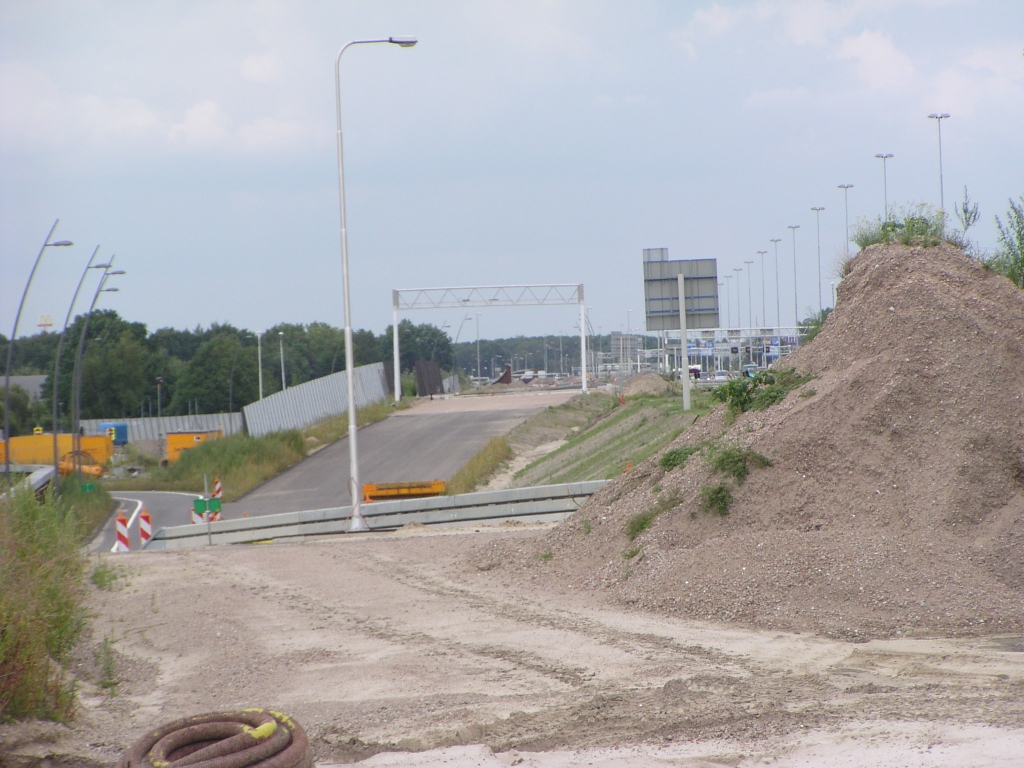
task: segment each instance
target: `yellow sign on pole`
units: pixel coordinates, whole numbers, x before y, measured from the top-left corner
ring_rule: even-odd
[[[33,434],[35,435],[39,435],[43,434],[43,428],[40,426],[35,426],[33,430]]]

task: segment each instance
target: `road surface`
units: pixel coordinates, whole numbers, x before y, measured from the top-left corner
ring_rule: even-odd
[[[361,483],[371,483],[448,479],[460,469],[494,437],[505,434],[520,423],[546,407],[564,402],[576,394],[573,390],[556,392],[456,398],[420,401],[410,410],[397,412],[388,419],[360,429],[358,435]],[[224,518],[241,517],[243,510],[248,516],[343,506],[351,503],[348,490],[349,468],[348,441],[343,439],[328,446],[239,499],[224,505]]]
[[[576,394],[575,390],[486,396],[467,396],[416,402],[410,410],[400,411],[383,421],[362,428],[358,431],[361,483],[449,479],[493,437],[508,433],[511,429],[542,409],[563,403]],[[223,504],[223,519],[271,514],[348,505],[349,462],[348,441],[343,439],[327,446],[236,501]],[[153,532],[162,527],[190,524],[193,493],[144,491],[113,493],[129,523],[129,535],[132,551],[139,549],[138,514],[143,505],[152,518]],[[90,552],[110,552],[116,540],[115,514],[110,517],[90,545]]]

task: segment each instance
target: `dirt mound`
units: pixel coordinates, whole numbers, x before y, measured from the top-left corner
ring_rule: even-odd
[[[903,634],[975,634],[1020,631],[1024,625],[1024,386],[1024,293],[955,249],[874,246],[853,258],[836,306],[817,339],[782,362],[815,377],[766,410],[742,413],[730,424],[723,407],[701,420],[669,447],[677,448],[707,441],[751,449],[769,458],[772,466],[753,469],[742,485],[713,472],[704,453],[666,473],[653,457],[594,496],[582,510],[542,541],[531,567],[580,588],[604,589],[638,607],[765,627],[811,631],[853,639]],[[702,510],[700,490],[725,481],[734,497],[728,516]],[[645,511],[656,514],[648,529],[629,541],[626,523]]]
[[[625,395],[650,394],[663,394],[671,390],[671,384],[657,374],[637,374],[628,379],[625,384],[623,390]]]

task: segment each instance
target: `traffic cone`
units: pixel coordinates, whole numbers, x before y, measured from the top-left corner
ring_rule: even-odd
[[[147,510],[143,507],[140,513],[139,520],[139,526],[140,548],[144,548],[152,537],[152,522],[151,517]]]
[[[116,543],[113,552],[126,552],[130,551],[130,541],[128,535],[127,524],[127,520],[121,512],[119,512],[116,519]]]

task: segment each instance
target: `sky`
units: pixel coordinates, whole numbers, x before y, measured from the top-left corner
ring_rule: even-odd
[[[351,47],[341,60],[342,106],[353,325],[380,333],[391,323],[391,289],[450,286],[583,283],[591,326],[601,333],[643,326],[642,249],[667,246],[671,259],[716,258],[720,282],[729,282],[731,320],[792,324],[795,298],[801,317],[829,303],[836,265],[846,247],[843,183],[849,188],[849,222],[882,214],[886,194],[891,205],[939,204],[939,141],[934,113],[941,113],[944,190],[947,210],[968,190],[982,216],[972,235],[983,251],[997,248],[995,218],[1024,192],[1024,3],[1013,0],[757,0],[751,2],[443,1],[64,2],[0,0],[0,332],[9,335],[31,265],[55,219],[61,219],[54,238],[73,240],[74,247],[46,249],[26,302],[18,336],[36,332],[42,314],[59,328],[92,249],[124,270],[97,304],[154,329],[228,323],[258,331],[279,322],[343,324],[334,80],[335,55],[350,40],[414,35],[417,46],[370,45]],[[577,307],[486,308],[479,323],[481,337],[577,333]],[[410,321],[446,324],[452,337],[475,338],[475,319],[458,310],[409,312]],[[77,308],[87,309],[99,273],[92,271]],[[821,272],[819,284],[815,205],[820,207]],[[779,238],[777,303],[773,238]],[[879,153],[889,153],[885,185]]]

